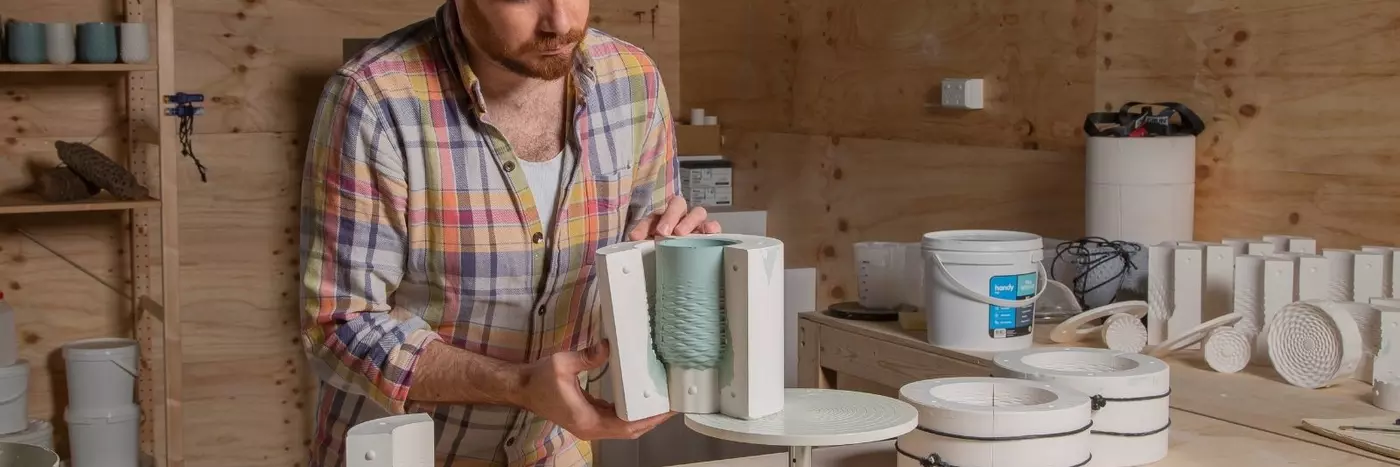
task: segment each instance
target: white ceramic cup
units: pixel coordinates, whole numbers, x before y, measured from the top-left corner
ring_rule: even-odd
[[[46,59],[49,64],[66,65],[75,62],[76,45],[73,26],[69,23],[45,23],[45,32]]]
[[[150,59],[148,28],[145,23],[120,23],[120,57],[122,62],[130,64],[144,63]]]

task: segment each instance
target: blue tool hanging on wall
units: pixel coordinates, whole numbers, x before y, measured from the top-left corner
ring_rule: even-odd
[[[182,154],[193,160],[200,174],[201,181],[207,183],[207,169],[195,155],[193,149],[191,139],[193,131],[194,116],[204,114],[204,108],[195,104],[204,102],[204,96],[200,94],[178,92],[173,95],[162,96],[164,101],[167,105],[173,105],[173,107],[167,108],[165,112],[166,116],[174,116],[180,119],[180,124],[178,132],[180,140]]]

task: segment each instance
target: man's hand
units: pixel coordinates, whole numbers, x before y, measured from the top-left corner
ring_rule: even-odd
[[[520,406],[557,424],[578,438],[587,441],[603,439],[635,439],[648,432],[675,414],[670,412],[634,422],[623,421],[616,414],[612,404],[593,397],[583,391],[579,384],[579,374],[600,367],[608,361],[609,344],[605,341],[583,351],[560,352],[530,364],[525,369],[524,384],[520,396]]]
[[[721,233],[721,225],[716,221],[707,219],[707,211],[702,207],[696,207],[688,210],[686,200],[680,196],[674,196],[668,199],[667,206],[661,211],[651,214],[629,233],[629,241],[637,241],[668,236],[681,236],[693,233],[713,234]]]

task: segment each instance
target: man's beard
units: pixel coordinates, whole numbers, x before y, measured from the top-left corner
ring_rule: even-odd
[[[531,78],[551,81],[564,77],[573,67],[577,51],[571,49],[566,53],[534,59],[530,56],[543,51],[553,51],[565,46],[573,47],[584,39],[585,33],[583,29],[574,30],[564,34],[538,35],[532,40],[514,51],[508,50],[504,42],[472,2],[468,0],[463,16],[465,33],[489,58],[508,70],[517,74]]]

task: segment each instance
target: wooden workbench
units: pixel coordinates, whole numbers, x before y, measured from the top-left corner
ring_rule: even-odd
[[[1366,400],[1370,386],[1355,380],[1329,389],[1309,390],[1286,384],[1266,367],[1253,367],[1239,374],[1220,374],[1209,369],[1196,352],[1182,351],[1170,357],[1172,386],[1172,418],[1170,455],[1156,466],[1176,467],[1197,466],[1265,467],[1290,465],[1339,467],[1400,465],[1400,461],[1368,452],[1300,429],[1302,418],[1342,418],[1395,415],[1372,406]],[[821,313],[805,313],[799,320],[799,378],[803,386],[861,390],[895,396],[899,387],[918,380],[962,376],[990,376],[990,356],[958,352],[927,345],[922,334],[906,332],[893,322],[868,322],[837,319]],[[816,464],[823,467],[890,466],[895,460],[892,441],[864,445],[817,449]],[[786,465],[785,453],[693,465],[752,467]],[[1038,337],[1048,334],[1037,329]]]

